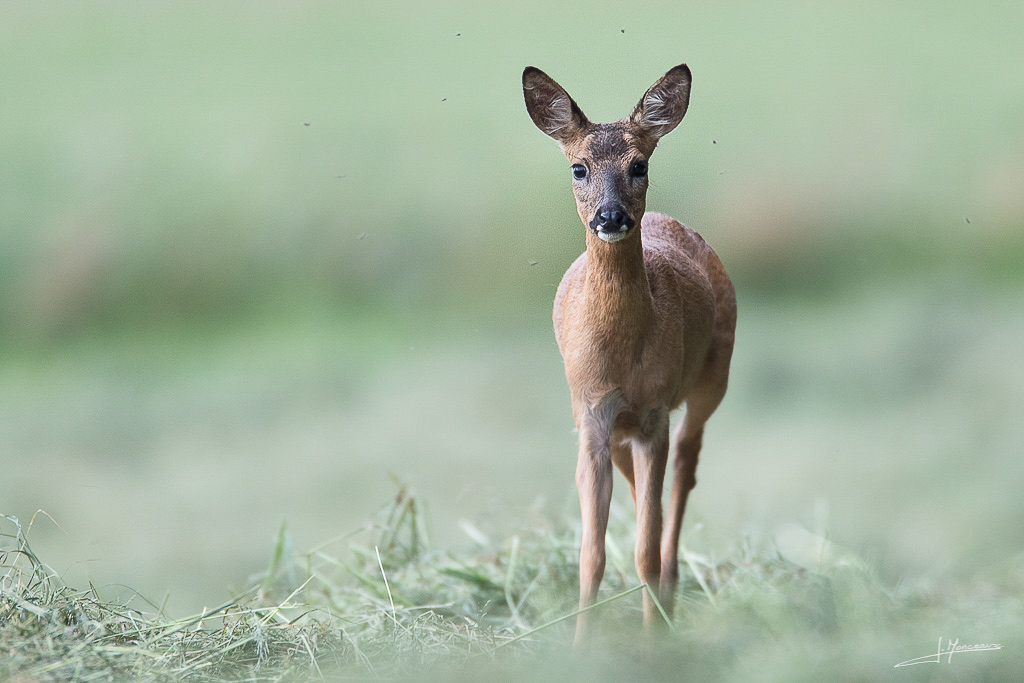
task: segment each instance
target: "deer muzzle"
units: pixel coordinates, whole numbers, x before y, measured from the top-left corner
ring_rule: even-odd
[[[601,239],[607,242],[615,242],[624,238],[635,223],[621,204],[603,205],[598,209],[590,223],[590,227],[597,235]]]

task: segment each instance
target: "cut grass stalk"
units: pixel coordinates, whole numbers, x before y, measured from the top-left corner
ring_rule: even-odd
[[[582,613],[590,611],[621,599],[626,596],[639,591],[647,587],[645,583],[630,588],[615,595],[596,602],[588,607],[579,609],[559,617],[526,632],[516,636],[495,646],[494,650],[496,651],[512,644],[523,640],[555,625],[577,616]],[[659,608],[664,616],[664,611],[658,603]]]
[[[670,618],[664,609],[656,593],[656,591],[652,590],[649,584],[646,582],[640,586],[646,590],[648,595],[656,607],[659,613],[665,622],[670,631],[675,631],[675,627]]]
[[[515,535],[512,540],[505,580],[503,587],[506,601],[510,611],[512,622],[519,627],[524,627],[520,617],[519,610],[521,603],[517,603],[514,599],[512,593],[518,559],[519,543],[519,536]]]
[[[693,554],[689,551],[685,545],[682,545],[680,549],[684,560],[691,571],[695,579],[707,598],[710,604],[716,605],[716,598],[703,576],[703,572],[698,568],[696,559]]]
[[[391,592],[387,577],[381,559],[379,548],[375,546],[375,550],[379,567],[382,575],[391,607],[392,619],[396,626],[398,625],[394,601]]]
[[[259,587],[252,587],[237,598],[231,600],[208,612],[204,609],[202,613],[196,616],[174,624],[170,628],[150,639],[147,644],[152,645],[159,641],[175,635],[212,617],[223,613],[231,609],[240,605],[242,599],[256,593]]]

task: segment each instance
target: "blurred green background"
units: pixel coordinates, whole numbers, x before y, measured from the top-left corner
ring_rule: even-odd
[[[459,519],[489,529],[514,528],[530,512],[575,516],[575,435],[549,315],[555,284],[584,244],[563,157],[526,115],[519,83],[523,66],[539,65],[565,86],[594,121],[620,119],[665,70],[685,60],[695,74],[690,112],[655,155],[648,204],[696,228],[714,245],[738,284],[740,321],[730,394],[710,424],[684,538],[705,548],[770,535],[783,522],[819,526],[880,565],[890,579],[1000,576],[1024,566],[1024,458],[1024,124],[1024,3],[894,3],[526,2],[503,5],[444,2],[4,3],[0,11],[0,511],[36,520],[30,534],[38,553],[74,584],[91,580],[110,594],[131,586],[176,615],[218,602],[265,565],[278,526],[286,520],[300,549],[357,528],[394,492],[391,475],[411,484],[430,505],[439,543],[464,544]]]

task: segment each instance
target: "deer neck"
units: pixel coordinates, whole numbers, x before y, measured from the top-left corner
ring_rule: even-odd
[[[635,234],[620,242],[610,244],[603,241],[589,230],[586,237],[587,259],[585,279],[585,291],[591,328],[599,338],[618,345],[631,345],[641,343],[654,318],[653,305],[649,282],[644,263],[642,243],[638,225]]]

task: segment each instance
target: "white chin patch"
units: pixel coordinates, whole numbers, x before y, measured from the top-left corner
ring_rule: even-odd
[[[616,232],[608,232],[600,230],[596,231],[597,236],[605,242],[612,243],[619,241],[625,238],[628,232],[628,228],[624,226]]]

